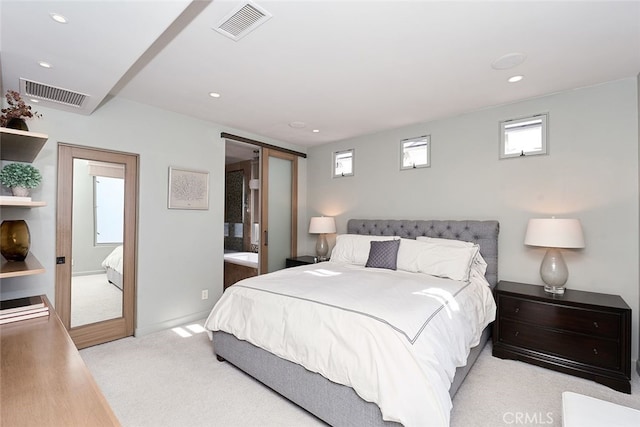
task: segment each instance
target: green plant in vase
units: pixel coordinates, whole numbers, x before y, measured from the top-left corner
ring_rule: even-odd
[[[29,190],[38,187],[42,181],[42,177],[38,169],[29,164],[21,163],[12,163],[5,166],[0,172],[0,183],[5,186],[11,189],[13,195],[16,196],[25,197],[29,195]]]

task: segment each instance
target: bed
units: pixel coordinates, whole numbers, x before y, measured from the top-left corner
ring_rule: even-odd
[[[123,288],[123,281],[122,277],[123,267],[123,246],[121,245],[115,248],[103,261],[101,265],[105,269],[108,281],[117,287],[122,290]]]
[[[240,282],[229,289],[214,308],[205,325],[212,333],[213,349],[219,360],[226,360],[331,425],[376,426],[415,425],[448,425],[451,400],[488,339],[495,309],[490,289],[497,283],[497,265],[499,224],[495,221],[360,220],[354,219],[348,221],[346,236],[340,235],[330,262],[288,269]],[[445,253],[459,249],[443,249],[443,239],[453,243],[472,242],[461,247],[475,247],[481,257],[472,256],[467,276],[454,279],[416,273],[407,266],[407,248],[437,248]],[[361,259],[351,264],[343,259],[356,253],[361,257],[362,240],[372,247],[393,246],[388,242],[398,238],[397,269],[363,267]],[[440,306],[425,314],[427,321],[404,318],[402,313],[416,311],[411,300],[396,300],[396,289],[415,295],[441,285],[449,289],[456,289],[440,299]],[[339,276],[343,282],[323,278],[329,295],[313,295],[318,287],[304,286],[308,276]],[[343,295],[356,292],[346,285],[366,280],[368,292],[347,303]],[[457,332],[447,331],[448,324],[462,324],[472,317],[478,317],[472,325]],[[483,309],[465,310],[475,300],[465,294],[478,293]],[[394,285],[393,292],[376,282],[378,276],[390,277]],[[280,347],[301,347],[303,356],[287,354]],[[278,326],[278,317],[295,319],[294,325]],[[485,261],[481,279],[476,264],[478,259]],[[426,330],[445,330],[444,337],[436,337]],[[360,309],[365,300],[372,300],[375,308]],[[435,238],[438,243],[428,242],[413,243],[424,238]],[[312,325],[310,330],[297,329],[296,324]],[[251,323],[252,318],[269,327],[261,328]],[[443,349],[446,341],[452,341],[454,349]],[[383,303],[375,301],[374,296],[384,295]],[[300,315],[314,317],[298,322]],[[351,342],[363,342],[350,349]],[[463,254],[474,250],[460,249]],[[345,245],[352,240],[358,244]],[[289,335],[281,334],[282,327]],[[430,281],[425,287],[422,280]]]

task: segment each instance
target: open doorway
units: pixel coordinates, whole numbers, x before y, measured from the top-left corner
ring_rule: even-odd
[[[227,140],[225,154],[225,196],[224,225],[224,251],[225,255],[224,272],[224,289],[240,280],[257,275],[259,271],[260,228],[260,147],[247,143]]]

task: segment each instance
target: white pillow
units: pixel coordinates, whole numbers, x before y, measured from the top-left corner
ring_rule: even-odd
[[[397,261],[397,269],[415,273],[419,272],[418,261],[418,256],[422,248],[426,246],[424,243],[413,239],[408,239],[402,238],[398,252]]]
[[[472,247],[477,245],[472,242],[464,241],[452,239],[436,238],[424,236],[418,236],[415,240],[434,243],[440,244],[444,246],[457,247]],[[472,269],[478,272],[480,276],[484,277],[486,272],[487,266],[486,262],[478,250],[478,254],[474,257],[473,262]]]
[[[336,237],[336,244],[332,252],[330,260],[334,262],[359,265],[364,266],[368,259],[371,245],[370,244],[371,241],[381,241],[398,239],[398,237],[392,236],[359,235],[351,234],[343,234]]]
[[[419,242],[425,245],[419,252],[417,260],[419,272],[435,276],[445,277],[460,281],[468,281],[470,277],[472,265],[479,249],[479,246],[465,247],[458,247],[435,244],[430,242]]]

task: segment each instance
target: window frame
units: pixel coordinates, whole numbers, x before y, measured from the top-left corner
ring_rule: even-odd
[[[332,177],[335,178],[349,177],[355,175],[355,149],[348,149],[336,151],[332,153]],[[347,153],[351,153],[351,173],[337,173],[337,161],[338,155],[344,154]]]
[[[431,139],[430,135],[424,135],[422,136],[404,139],[400,141],[400,170],[410,170],[422,168],[429,168],[431,165]],[[421,142],[422,140],[426,140],[425,149],[426,147],[426,163],[422,164],[415,164],[408,166],[404,166],[405,144],[410,143],[417,142]]]
[[[503,159],[521,157],[543,155],[547,155],[548,153],[549,142],[548,133],[548,113],[540,113],[529,116],[513,119],[506,120],[499,122],[500,137],[499,154],[499,159]],[[521,123],[524,123],[536,120],[540,120],[541,130],[541,146],[540,150],[526,151],[521,150],[521,153],[505,154],[506,144],[506,136],[508,128]]]

